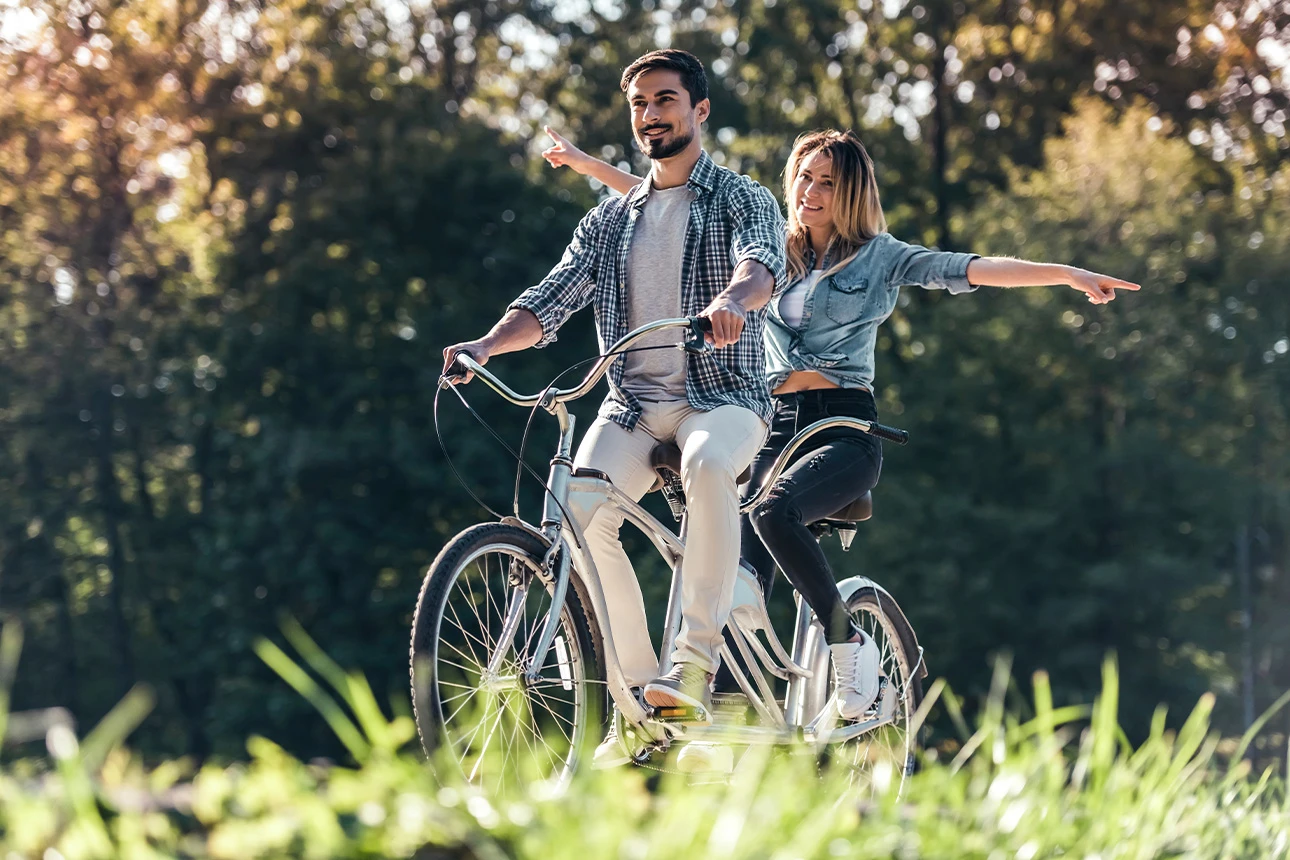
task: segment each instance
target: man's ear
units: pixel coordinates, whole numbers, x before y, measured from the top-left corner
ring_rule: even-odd
[[[698,121],[701,124],[706,121],[709,117],[711,110],[710,100],[706,98],[697,104],[695,109]]]

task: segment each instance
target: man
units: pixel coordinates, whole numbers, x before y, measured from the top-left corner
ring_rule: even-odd
[[[654,706],[710,707],[710,683],[733,595],[739,546],[737,475],[749,465],[764,439],[772,408],[763,375],[763,307],[785,280],[784,225],[778,205],[765,187],[714,164],[701,147],[699,131],[710,112],[705,71],[697,58],[680,50],[661,50],[640,57],[625,69],[620,84],[629,101],[634,138],[652,163],[649,178],[623,197],[607,199],[583,218],[557,267],[539,284],[521,294],[487,336],[444,349],[445,369],[462,350],[482,364],[494,355],[547,345],[570,314],[593,303],[602,351],[635,327],[660,319],[699,315],[711,320],[714,352],[702,356],[667,348],[628,353],[610,369],[610,391],[574,457],[576,466],[601,470],[624,493],[639,500],[653,483],[648,455],[658,441],[676,441],[682,452],[681,476],[689,507],[689,534],[682,572],[682,621],[669,672],[657,678],[658,661],[649,637],[641,589],[617,535],[623,520],[608,509],[571,511],[583,528],[603,585],[616,649],[628,681]],[[600,768],[627,762],[613,727],[593,760]],[[676,343],[678,332],[661,332],[653,344]]]

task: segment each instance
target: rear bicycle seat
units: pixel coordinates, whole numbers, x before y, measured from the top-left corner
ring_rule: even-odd
[[[857,524],[871,518],[873,513],[873,501],[871,492],[866,492],[863,496],[831,515],[812,524],[811,529],[818,537],[837,532],[843,551],[848,551],[857,532]]]

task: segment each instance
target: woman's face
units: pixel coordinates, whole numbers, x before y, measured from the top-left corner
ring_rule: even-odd
[[[831,172],[831,159],[825,151],[817,150],[809,155],[800,165],[793,186],[792,204],[798,221],[812,231],[824,231],[831,235],[834,230],[833,211],[834,184]]]

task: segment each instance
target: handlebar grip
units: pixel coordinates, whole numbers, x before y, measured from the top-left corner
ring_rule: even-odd
[[[902,446],[907,444],[909,440],[909,435],[908,431],[883,425],[874,422],[870,424],[869,433],[880,438]]]
[[[699,317],[690,317],[690,332],[683,346],[687,352],[698,355],[706,354],[713,351],[712,345],[706,341],[705,334],[712,333],[712,323],[710,319]]]
[[[467,376],[471,371],[461,360],[463,356],[473,361],[473,356],[464,349],[454,354],[452,361],[442,374],[442,379],[447,380],[461,379]]]

